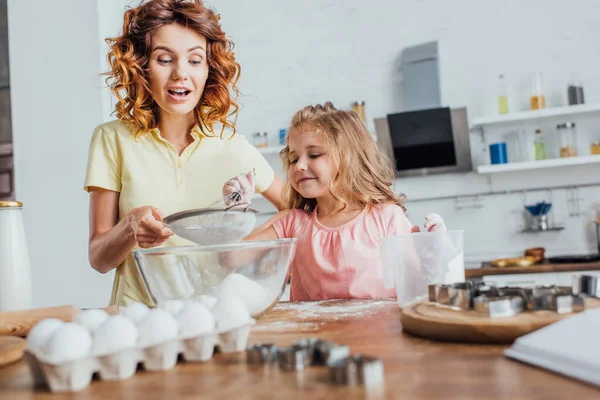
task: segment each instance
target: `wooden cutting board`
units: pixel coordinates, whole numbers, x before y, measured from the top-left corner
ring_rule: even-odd
[[[56,318],[68,322],[72,321],[74,317],[80,310],[72,306],[60,306],[55,307],[6,312],[0,312],[0,335],[8,335],[26,337],[29,331],[35,324],[44,319],[49,318]],[[110,314],[114,314],[118,312],[118,306],[111,306],[103,309]]]
[[[4,366],[11,363],[19,360],[23,357],[26,346],[26,340],[22,338],[13,336],[0,336],[0,367]]]
[[[513,317],[501,318],[492,318],[479,314],[472,310],[456,310],[441,306],[425,301],[410,305],[402,309],[401,316],[401,322],[404,331],[415,336],[441,341],[470,343],[511,344],[519,337],[537,330],[547,325],[568,317],[574,314],[561,314],[551,311],[528,311],[517,314]],[[586,308],[600,308],[600,299],[586,299]]]

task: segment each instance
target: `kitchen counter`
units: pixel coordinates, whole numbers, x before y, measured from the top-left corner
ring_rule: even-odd
[[[600,270],[600,262],[592,262],[588,263],[571,263],[551,264],[549,263],[537,264],[527,267],[507,267],[501,268],[488,265],[475,269],[465,269],[465,275],[466,279],[480,278],[484,276],[495,275],[522,274],[553,272],[568,272],[591,271]]]
[[[385,387],[365,393],[365,389],[335,386],[327,382],[327,370],[323,367],[311,367],[302,373],[282,372],[276,365],[264,367],[245,365],[243,354],[218,354],[208,363],[180,363],[172,370],[164,372],[150,372],[140,371],[131,379],[121,382],[93,381],[90,386],[77,394],[51,394],[45,389],[35,388],[26,363],[22,361],[0,370],[0,397],[15,400],[83,398],[87,399],[138,398],[142,399],[231,398],[282,398],[288,400],[306,398],[362,398],[367,394],[375,398],[410,398],[501,399],[514,398],[525,399],[592,398],[600,396],[600,389],[506,358],[501,354],[505,346],[456,344],[429,341],[403,334],[399,318],[400,311],[394,300],[366,300],[301,303],[282,303],[260,320],[251,333],[249,344],[271,342],[282,346],[302,337],[318,337],[349,345],[353,354],[362,353],[383,358],[385,373]]]

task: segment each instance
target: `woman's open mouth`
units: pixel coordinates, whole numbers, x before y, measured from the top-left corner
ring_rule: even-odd
[[[168,89],[167,91],[170,99],[177,102],[184,101],[188,98],[191,92],[191,90],[185,89]]]

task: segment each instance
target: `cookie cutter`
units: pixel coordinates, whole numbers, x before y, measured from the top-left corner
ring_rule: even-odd
[[[523,310],[523,298],[519,296],[488,297],[483,295],[477,297],[473,300],[475,312],[494,318],[512,317]]]
[[[429,300],[441,305],[448,306],[452,308],[463,309],[467,310],[472,308],[473,288],[473,283],[466,281],[468,282],[462,282],[451,284],[443,284],[429,285],[428,290]]]
[[[550,309],[560,314],[568,313],[581,312],[585,310],[585,299],[583,296],[565,295],[558,295],[551,298]]]
[[[562,300],[557,303],[557,297],[572,296],[572,288],[564,286],[547,285],[549,286],[535,286],[531,288],[524,288],[522,291],[525,297],[525,308],[530,311],[538,311],[542,310],[557,311],[557,304],[563,303],[567,300]]]
[[[326,365],[329,360],[332,360],[346,357],[350,355],[350,351],[348,346],[342,345],[321,339],[311,338],[303,338],[294,342],[292,345],[300,348],[304,348],[308,351],[310,363],[312,365]]]
[[[270,344],[260,344],[254,345],[250,347],[246,350],[246,358],[248,363],[253,364],[269,364],[273,363],[277,360],[278,348],[276,345],[268,343]]]
[[[362,355],[352,355],[347,357],[335,360],[328,363],[329,376],[331,383],[353,386],[363,385],[368,386],[378,385],[384,381],[384,369],[382,360],[374,357]]]
[[[309,366],[312,360],[312,354],[308,346],[293,345],[289,347],[279,348],[277,352],[278,363],[280,368],[285,371],[300,371]]]
[[[350,356],[350,351],[349,347],[345,345],[341,345],[331,342],[323,340],[318,340],[314,346],[314,351],[311,364],[314,365],[326,365],[330,362]]]
[[[573,293],[576,295],[583,295],[591,297],[600,298],[600,287],[597,276],[587,275],[574,275],[573,278],[572,285]]]

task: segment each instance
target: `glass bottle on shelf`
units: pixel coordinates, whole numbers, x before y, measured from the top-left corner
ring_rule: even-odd
[[[532,76],[532,92],[530,98],[530,105],[532,110],[541,109],[546,108],[545,97],[543,89],[542,77],[542,73],[533,73]]]
[[[557,129],[560,137],[560,141],[561,145],[560,150],[560,157],[568,157],[577,156],[576,146],[576,127],[575,123],[571,122],[565,122],[557,125]]]
[[[363,101],[357,101],[352,103],[352,107],[353,111],[355,111],[363,121],[364,122],[366,122],[365,113],[365,102]]]
[[[536,129],[533,143],[534,145],[534,160],[543,160],[547,158],[546,143],[545,139],[540,129]]]
[[[498,84],[497,90],[498,110],[500,114],[506,114],[509,112],[508,91],[508,86],[505,78],[503,74],[499,75]]]

